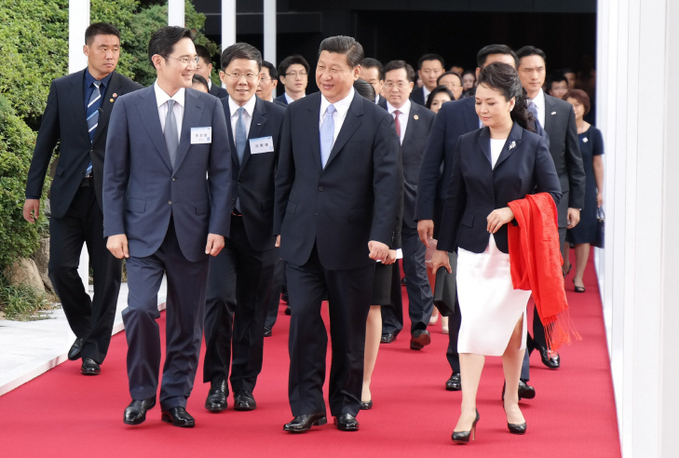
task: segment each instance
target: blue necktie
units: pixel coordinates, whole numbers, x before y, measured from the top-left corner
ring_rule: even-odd
[[[100,89],[101,81],[94,81],[92,84],[94,88],[87,105],[86,110],[86,119],[90,141],[93,142],[94,136],[98,125],[99,113],[99,109],[102,103],[97,103],[101,98],[101,93]],[[92,171],[92,164],[91,160],[86,170],[86,176],[90,176]]]
[[[322,168],[324,168],[331,153],[334,140],[334,122],[333,115],[336,111],[336,108],[332,104],[327,107],[325,117],[320,130],[320,147]]]
[[[532,100],[528,99],[528,108],[529,112],[533,114],[536,123],[536,127],[540,124],[538,116],[538,111],[536,106],[533,102]]]
[[[173,107],[176,101],[171,99],[166,102],[168,110],[166,117],[164,135],[172,167],[174,168],[177,152],[179,142],[177,130],[176,118],[174,114]]]
[[[244,107],[240,107],[237,111],[238,112],[238,116],[236,124],[235,141],[237,154],[239,165],[242,163],[247,137],[246,129],[244,119],[243,117]]]

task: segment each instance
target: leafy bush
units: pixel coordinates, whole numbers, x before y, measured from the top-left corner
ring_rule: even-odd
[[[0,313],[2,311],[7,319],[18,320],[29,320],[42,319],[38,312],[51,309],[51,301],[48,295],[40,292],[29,286],[21,284],[17,285],[10,285],[4,277],[0,273]]]

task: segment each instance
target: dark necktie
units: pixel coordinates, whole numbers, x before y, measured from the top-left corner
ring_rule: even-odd
[[[94,81],[92,85],[94,89],[91,95],[86,108],[86,119],[89,137],[91,144],[93,141],[98,124],[99,116],[99,109],[102,104],[98,102],[101,98],[101,93],[100,89],[101,81]],[[86,170],[86,176],[90,176],[92,171],[92,164],[91,160]]]
[[[238,115],[236,126],[235,139],[236,149],[239,163],[241,165],[244,154],[245,147],[247,139],[246,129],[244,119],[243,117],[244,107],[241,107],[237,109]]]
[[[399,117],[401,113],[399,110],[396,110],[392,113],[394,114],[395,128],[397,135],[399,137],[399,141],[400,143],[401,133],[401,127]]]
[[[320,147],[322,168],[324,168],[331,153],[334,140],[334,122],[333,115],[336,109],[332,104],[327,107],[325,118],[321,126],[320,133]]]
[[[536,128],[540,124],[538,116],[538,111],[536,106],[533,102],[532,100],[528,99],[528,107],[527,107],[530,113],[532,113],[535,119],[536,124]]]
[[[170,159],[172,167],[174,168],[179,140],[178,137],[176,119],[173,109],[176,100],[167,100],[167,107],[168,109],[165,121],[165,128],[164,135]]]

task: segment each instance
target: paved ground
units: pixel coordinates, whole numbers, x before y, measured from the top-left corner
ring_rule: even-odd
[[[48,319],[27,322],[4,320],[0,320],[0,396],[67,360],[67,353],[75,338],[69,327],[62,308],[58,308],[48,313]],[[120,291],[113,333],[120,332],[124,327],[122,321],[121,312],[127,305],[127,284],[123,283]],[[164,304],[166,299],[166,289],[164,281],[158,297],[159,304]]]

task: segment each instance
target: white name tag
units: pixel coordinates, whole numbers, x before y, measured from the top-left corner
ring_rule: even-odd
[[[252,139],[249,140],[250,144],[250,152],[252,155],[266,153],[270,152],[274,152],[273,140],[272,136],[267,136],[269,137],[264,137]]]
[[[211,144],[211,127],[210,126],[206,127],[191,127],[191,144]]]

